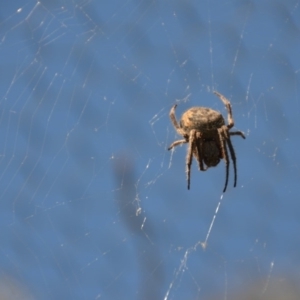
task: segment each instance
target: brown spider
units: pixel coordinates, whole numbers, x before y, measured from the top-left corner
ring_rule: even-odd
[[[225,121],[222,115],[218,112],[209,108],[203,107],[193,107],[184,112],[179,123],[177,121],[175,115],[176,104],[170,109],[170,118],[178,134],[182,135],[184,139],[175,141],[171,144],[168,150],[185,143],[189,143],[186,160],[187,172],[187,188],[190,189],[190,173],[193,154],[198,163],[200,171],[205,171],[210,167],[217,166],[221,159],[224,159],[226,166],[226,173],[225,186],[222,192],[225,192],[227,187],[229,172],[229,167],[230,161],[228,156],[227,145],[229,149],[230,155],[233,162],[234,170],[234,187],[236,187],[237,178],[236,159],[235,151],[231,142],[230,136],[234,135],[238,135],[245,139],[245,136],[243,132],[239,131],[230,132],[229,130],[234,126],[234,123],[230,101],[224,96],[214,90],[214,94],[218,96],[223,103],[224,103],[228,113],[228,125],[225,125]]]

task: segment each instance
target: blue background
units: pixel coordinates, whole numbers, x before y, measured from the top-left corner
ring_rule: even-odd
[[[1,4],[0,43],[1,78],[0,83],[0,294],[23,299],[248,299],[299,299],[300,261],[299,147],[300,109],[299,77],[300,65],[300,1],[264,1],[149,1],[18,1]],[[177,102],[177,118],[190,106],[206,106],[219,111],[226,116],[226,111],[219,99],[213,95],[212,90],[217,90],[231,100],[236,130],[244,131],[248,139],[232,138],[238,161],[238,185],[233,189],[233,173],[231,168],[227,192],[222,195],[225,178],[224,162],[206,172],[199,172],[195,161],[192,167],[191,190],[187,191],[185,168],[186,144],[169,153],[166,148],[178,137],[168,117],[170,108]]]

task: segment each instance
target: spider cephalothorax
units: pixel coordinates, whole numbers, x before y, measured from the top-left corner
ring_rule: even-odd
[[[189,143],[186,161],[187,169],[188,190],[190,187],[190,172],[193,154],[198,162],[200,171],[205,171],[210,167],[217,166],[221,159],[224,159],[226,166],[226,177],[223,192],[225,192],[227,187],[229,172],[229,165],[230,163],[228,155],[227,146],[228,146],[231,159],[232,159],[234,168],[234,188],[236,185],[237,180],[236,159],[235,152],[231,142],[230,136],[234,135],[238,135],[245,139],[245,135],[240,131],[229,132],[229,131],[234,125],[234,123],[230,101],[221,94],[215,91],[214,94],[216,94],[225,105],[228,113],[228,125],[226,125],[223,116],[218,112],[209,108],[201,107],[193,107],[184,112],[180,120],[179,125],[176,119],[175,114],[176,105],[173,106],[170,112],[170,118],[178,134],[182,135],[184,139],[173,142],[168,149],[169,150],[177,146],[185,143]]]

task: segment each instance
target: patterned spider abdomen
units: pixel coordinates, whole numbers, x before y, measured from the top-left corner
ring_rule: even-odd
[[[193,129],[202,132],[208,131],[215,130],[222,127],[225,123],[223,116],[218,112],[209,108],[203,107],[192,107],[183,113],[180,122],[180,126],[187,134]]]

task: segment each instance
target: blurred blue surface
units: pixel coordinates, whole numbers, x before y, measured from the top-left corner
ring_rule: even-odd
[[[300,1],[295,1],[173,1],[17,1],[2,5],[0,29],[0,61],[1,65],[0,96],[0,159],[0,223],[1,229],[0,296],[11,295],[9,299],[244,299],[255,290],[259,299],[299,299],[300,261],[299,147],[300,105],[299,83],[300,57]],[[219,99],[212,94],[214,89],[231,99],[236,129],[244,131],[248,139],[232,138],[238,161],[238,185],[233,189],[233,172],[231,168],[227,192],[222,196],[225,174],[224,162],[206,172],[199,172],[195,161],[192,167],[191,190],[187,191],[185,168],[186,146],[178,147],[172,153],[165,150],[178,137],[169,119],[169,109],[178,102],[177,117],[190,106],[206,106],[227,113]],[[200,245],[207,241],[206,249]]]

